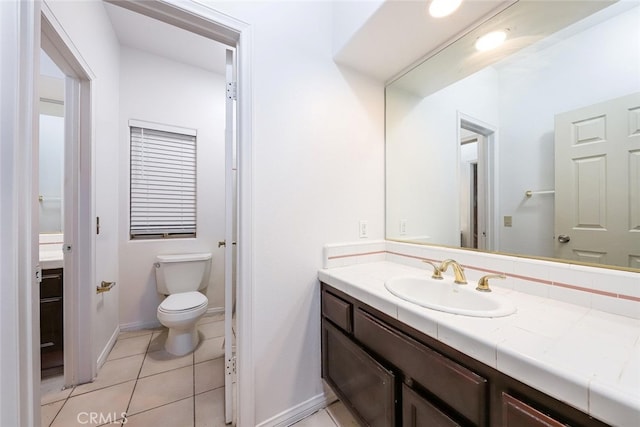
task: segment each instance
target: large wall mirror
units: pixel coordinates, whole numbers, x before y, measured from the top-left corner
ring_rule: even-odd
[[[640,270],[640,3],[636,1],[540,1],[520,0],[474,29],[389,84],[386,89],[386,239],[458,247]],[[492,49],[480,51],[475,45],[483,35],[502,30],[503,43]]]
[[[63,196],[65,123],[64,118],[64,80],[65,76],[45,52],[41,50],[40,57],[40,64],[39,89],[40,94],[39,107],[39,219],[41,234],[57,234],[62,233],[63,226]]]

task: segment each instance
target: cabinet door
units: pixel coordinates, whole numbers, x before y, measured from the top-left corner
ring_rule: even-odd
[[[387,370],[367,354],[357,345],[331,324],[323,319],[322,349],[323,353],[323,377],[353,414],[365,425],[376,427],[395,427],[395,378],[392,372]]]
[[[356,339],[378,356],[402,372],[405,377],[411,378],[476,426],[486,426],[488,422],[488,381],[465,367],[420,343],[414,339],[391,327],[363,310],[357,309],[354,315],[354,334]]]
[[[402,427],[460,427],[458,423],[442,412],[436,407],[409,387],[403,384],[402,391]]]
[[[560,422],[539,411],[523,402],[506,393],[502,393],[502,415],[504,427],[566,427],[566,424]]]

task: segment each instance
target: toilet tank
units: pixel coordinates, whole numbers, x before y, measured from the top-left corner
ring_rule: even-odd
[[[158,255],[154,265],[157,289],[160,294],[168,295],[176,293],[203,290],[208,286],[211,267],[211,261],[212,255],[209,253],[192,253],[188,254],[180,254]]]

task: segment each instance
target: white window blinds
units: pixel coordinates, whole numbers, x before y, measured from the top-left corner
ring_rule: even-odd
[[[130,235],[132,239],[147,238],[192,237],[196,235],[196,135],[192,135],[134,126],[130,126],[130,141],[131,145],[130,156]]]

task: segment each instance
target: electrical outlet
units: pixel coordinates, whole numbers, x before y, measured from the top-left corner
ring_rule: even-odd
[[[365,220],[360,220],[359,223],[359,237],[362,238],[367,238],[368,236],[368,222]]]
[[[401,219],[399,229],[400,235],[406,235],[407,231],[407,220],[405,219]]]

